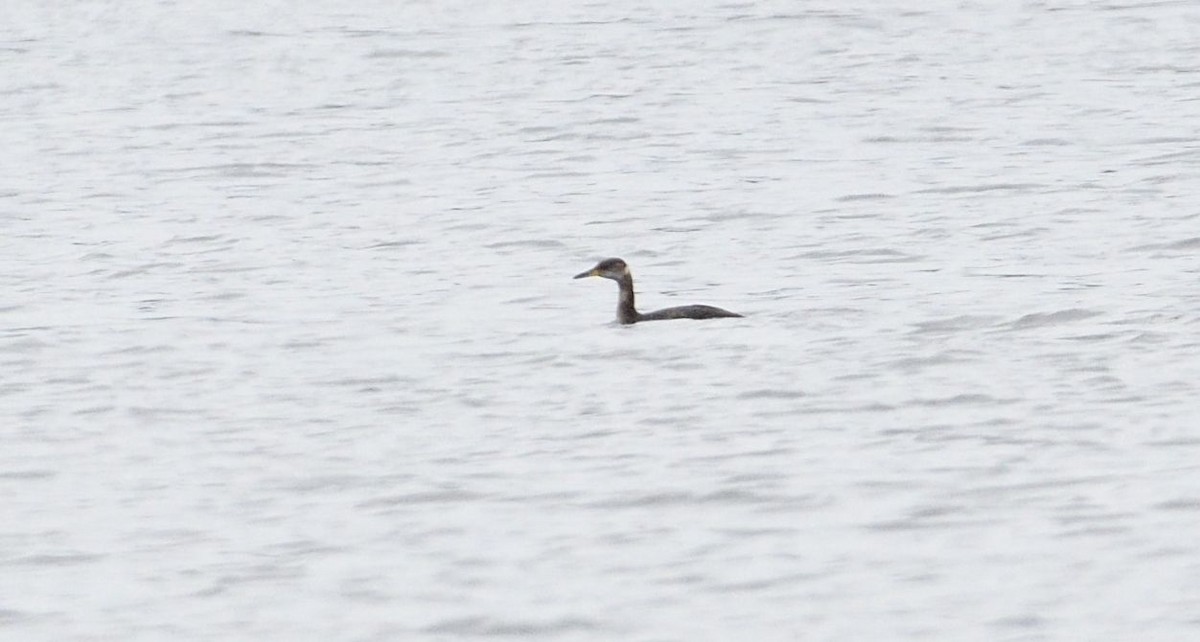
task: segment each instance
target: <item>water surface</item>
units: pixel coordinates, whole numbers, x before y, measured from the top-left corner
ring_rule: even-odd
[[[627,3],[515,7],[466,2],[249,5],[212,0],[197,4],[14,4],[0,23],[0,173],[0,623],[2,639],[551,640],[1187,640],[1200,633],[1200,434],[1200,288],[1200,128],[1197,111],[1200,11],[1190,2],[1124,3]],[[643,309],[704,302],[747,314],[747,319],[615,325],[613,284],[569,278],[607,255],[632,264]]]

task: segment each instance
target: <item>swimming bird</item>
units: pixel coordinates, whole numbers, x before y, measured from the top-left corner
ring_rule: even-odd
[[[631,324],[643,321],[675,319],[702,319],[738,317],[742,315],[709,305],[690,305],[668,308],[644,314],[637,311],[634,304],[634,291],[632,274],[627,264],[621,258],[610,258],[601,261],[591,269],[576,275],[574,279],[596,276],[617,281],[619,288],[619,297],[617,311],[617,321],[622,324]]]

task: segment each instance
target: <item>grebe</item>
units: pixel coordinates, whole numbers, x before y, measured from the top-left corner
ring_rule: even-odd
[[[621,258],[610,258],[601,261],[593,268],[575,276],[574,279],[596,276],[617,281],[619,288],[619,298],[617,312],[617,321],[622,324],[631,324],[643,321],[674,319],[703,319],[737,317],[742,315],[709,305],[690,305],[668,308],[645,314],[637,312],[634,303],[634,291],[632,274],[627,264]]]

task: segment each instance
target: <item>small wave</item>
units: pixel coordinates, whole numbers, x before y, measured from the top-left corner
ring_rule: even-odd
[[[589,619],[568,617],[544,621],[522,620],[501,620],[485,617],[469,617],[448,619],[426,627],[422,632],[434,634],[446,634],[458,636],[521,637],[543,636],[573,632],[594,631],[604,628],[597,622]]]
[[[765,389],[758,389],[745,392],[738,395],[737,399],[795,399],[807,396],[804,392],[797,390]]]
[[[1005,192],[1022,192],[1046,187],[1038,183],[999,183],[997,184],[984,184],[930,188],[914,191],[918,194],[969,194],[1000,191]]]
[[[1068,309],[1060,311],[1047,313],[1035,313],[1022,316],[1009,326],[1013,329],[1026,329],[1057,325],[1074,322],[1101,315],[1101,312],[1083,309]]]
[[[1132,247],[1127,250],[1133,252],[1142,251],[1159,251],[1163,250],[1172,251],[1177,251],[1200,250],[1200,237],[1193,237],[1177,241],[1157,244],[1149,244]]]

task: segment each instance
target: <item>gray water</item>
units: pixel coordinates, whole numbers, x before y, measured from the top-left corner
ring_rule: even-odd
[[[18,0],[0,10],[0,632],[3,640],[1189,640],[1200,634],[1200,10],[1195,2],[625,2],[523,6],[470,2],[46,3]],[[609,255],[633,266],[642,309],[701,302],[741,311],[747,318],[616,326],[612,283],[569,278]]]

